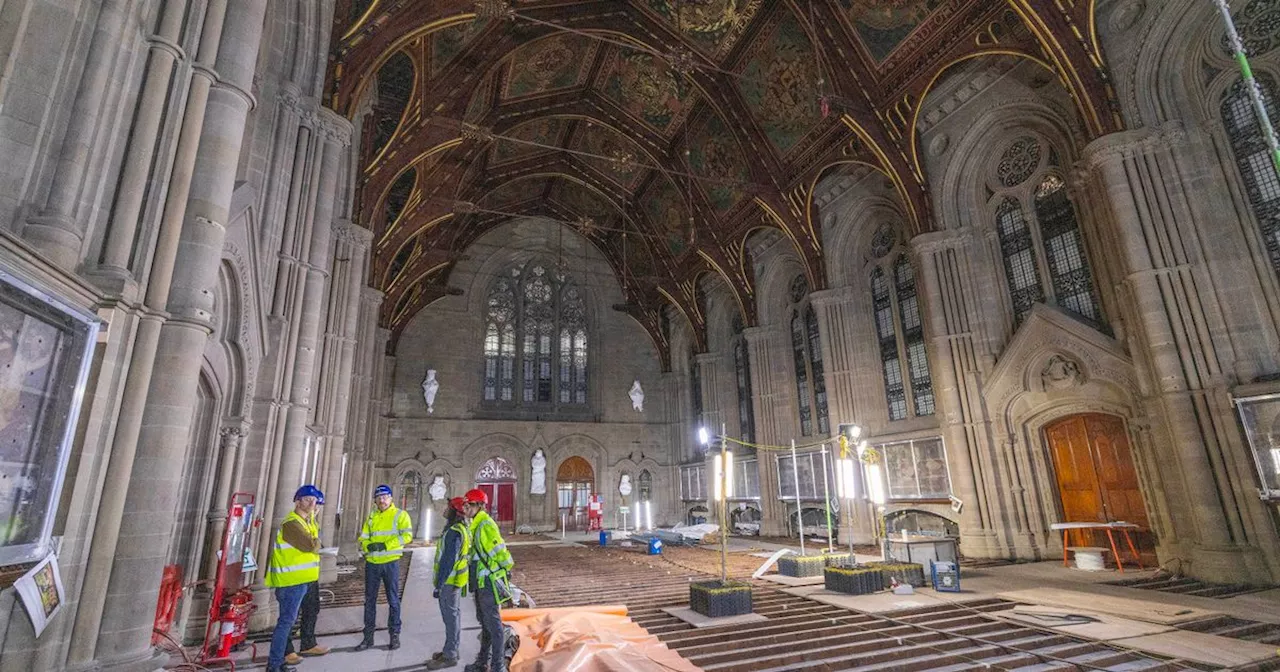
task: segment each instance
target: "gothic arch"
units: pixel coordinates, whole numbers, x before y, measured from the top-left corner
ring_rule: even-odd
[[[799,275],[805,275],[804,266],[799,257],[791,249],[775,244],[769,249],[765,258],[759,260],[761,272],[757,282],[757,312],[761,326],[780,326],[787,320],[786,309],[790,304],[789,293],[791,282]]]
[[[473,483],[474,475],[487,460],[493,457],[501,457],[509,462],[517,473],[517,492],[528,484],[531,474],[531,467],[526,456],[532,456],[532,450],[516,437],[503,433],[495,433],[485,435],[471,442],[462,452],[462,463],[459,475],[469,487]]]

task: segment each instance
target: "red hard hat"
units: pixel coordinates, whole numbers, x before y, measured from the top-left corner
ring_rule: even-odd
[[[465,493],[464,498],[465,503],[479,503],[488,506],[488,496],[483,490],[477,489],[472,489]]]
[[[451,499],[450,498],[449,503],[450,507],[455,511],[459,513],[463,513],[463,509],[465,502],[462,497],[455,497]]]

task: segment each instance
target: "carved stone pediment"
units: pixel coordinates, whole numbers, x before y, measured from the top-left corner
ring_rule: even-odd
[[[1094,395],[1098,386],[1109,386],[1131,396],[1137,388],[1132,363],[1119,342],[1055,308],[1037,304],[998,358],[984,392],[993,413],[1002,414],[1016,398],[1022,395]]]

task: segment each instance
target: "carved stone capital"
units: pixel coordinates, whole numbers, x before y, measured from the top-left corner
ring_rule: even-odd
[[[918,255],[929,255],[942,251],[962,247],[974,240],[974,230],[969,228],[951,229],[929,232],[914,237],[909,244],[909,248]]]
[[[318,132],[327,140],[343,147],[350,147],[354,129],[352,123],[341,115],[327,108],[321,107],[317,113]]]
[[[244,433],[243,428],[236,426],[229,426],[222,428],[219,432],[221,439],[221,448],[225,451],[229,451],[237,449],[243,439]]]
[[[332,229],[335,240],[346,244],[356,249],[357,252],[363,253],[368,251],[371,245],[373,236],[372,231],[345,219],[340,219],[333,222]]]
[[[1191,134],[1181,121],[1175,120],[1157,126],[1113,133],[1097,138],[1085,147],[1075,168],[1082,178],[1091,174],[1098,168],[1110,162],[1124,160],[1143,155],[1157,150],[1166,149],[1185,144],[1189,141]]]
[[[749,346],[768,346],[769,340],[779,333],[778,329],[772,326],[757,326],[755,327],[748,327],[743,330],[743,335]]]
[[[375,308],[383,302],[386,293],[373,287],[366,286],[361,289],[361,302]]]
[[[825,309],[829,307],[852,303],[855,298],[854,287],[841,287],[819,290],[811,293],[810,297],[812,305],[820,309]]]

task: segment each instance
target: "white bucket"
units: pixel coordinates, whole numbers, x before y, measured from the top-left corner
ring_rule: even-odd
[[[1074,551],[1076,564],[1076,568],[1085,571],[1105,571],[1106,568],[1103,556],[1103,550],[1088,550],[1082,549]]]

